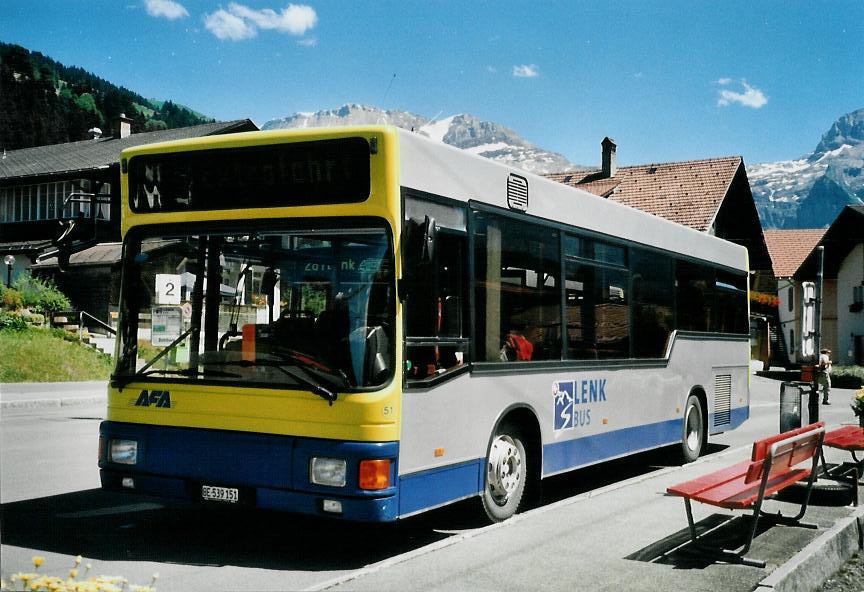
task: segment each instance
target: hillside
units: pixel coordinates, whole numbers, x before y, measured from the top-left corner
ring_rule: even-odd
[[[174,102],[147,99],[128,89],[117,86],[81,68],[66,66],[38,52],[32,52],[18,45],[0,43],[0,149],[8,150],[87,139],[87,130],[96,127],[108,132],[112,119],[123,113],[132,119],[132,131],[137,132],[184,127],[214,121]]]

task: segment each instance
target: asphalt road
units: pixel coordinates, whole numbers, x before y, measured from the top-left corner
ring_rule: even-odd
[[[153,573],[159,573],[158,590],[296,590],[315,587],[344,577],[371,564],[386,563],[460,533],[485,526],[476,500],[470,500],[391,525],[357,525],[278,513],[230,508],[203,508],[99,490],[96,463],[101,406],[65,408],[3,410],[0,425],[0,534],[2,541],[0,569],[6,582],[13,572],[31,570],[30,559],[35,553],[47,557],[43,572],[64,577],[79,553],[92,565],[91,574],[121,574],[134,584],[149,584]],[[555,477],[544,484],[542,504],[548,504],[669,466],[669,451],[657,451]],[[741,429],[713,438],[708,453],[714,454],[778,431],[779,382],[754,377],[751,389],[751,418]],[[832,407],[822,407],[823,418],[836,424],[849,419],[848,392],[836,391]]]

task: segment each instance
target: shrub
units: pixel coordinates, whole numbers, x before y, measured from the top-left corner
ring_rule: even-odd
[[[33,277],[28,274],[21,274],[13,283],[14,288],[20,292],[24,306],[43,312],[52,312],[70,308],[71,304],[69,300],[56,286],[52,280]]]
[[[10,288],[4,288],[2,292],[2,302],[3,308],[10,310],[20,310],[23,306],[23,296],[18,290]]]
[[[860,366],[833,366],[831,372],[832,386],[839,388],[843,388],[858,389],[864,386],[864,367]]]
[[[28,324],[21,315],[11,314],[3,310],[0,310],[0,330],[19,331],[27,330]]]

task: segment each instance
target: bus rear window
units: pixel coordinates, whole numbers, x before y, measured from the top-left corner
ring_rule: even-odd
[[[357,137],[297,143],[138,156],[130,160],[129,197],[131,210],[138,213],[295,206],[362,202],[370,195],[370,147],[366,139]]]

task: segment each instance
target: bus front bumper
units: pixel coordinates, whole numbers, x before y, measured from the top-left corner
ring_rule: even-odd
[[[288,436],[122,423],[107,421],[100,425],[100,477],[103,488],[216,504],[249,506],[359,521],[394,521],[398,515],[397,472],[398,442],[348,442]],[[312,458],[344,461],[344,485],[324,485],[312,483],[311,472]],[[360,462],[369,460],[389,462],[389,478],[373,490],[360,488]]]

